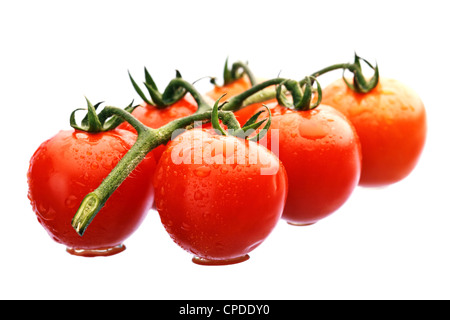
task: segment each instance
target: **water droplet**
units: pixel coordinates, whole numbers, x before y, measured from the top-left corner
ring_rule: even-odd
[[[41,203],[38,205],[38,209],[37,212],[38,218],[40,218],[47,221],[49,220],[53,220],[54,219],[56,215],[56,211],[52,208],[51,207],[47,208],[46,206]]]
[[[201,191],[197,190],[198,191],[195,191],[194,195],[194,199],[197,200],[202,200],[204,196],[204,195]]]
[[[172,220],[168,220],[165,225],[167,226],[165,227],[172,227],[173,225],[173,221]]]
[[[95,161],[91,163],[91,169],[95,170],[99,168],[99,166],[98,162]]]
[[[190,225],[184,222],[181,224],[181,229],[185,231],[190,231],[191,228]]]
[[[205,177],[209,176],[211,172],[211,168],[207,166],[201,166],[195,169],[194,170],[194,174],[199,177]]]
[[[216,242],[215,245],[216,249],[220,251],[224,250],[225,249],[225,245],[221,242]]]
[[[316,122],[312,121],[304,121],[298,128],[298,130],[301,136],[307,139],[314,140],[320,139],[325,137],[328,133],[328,127],[324,125],[318,125]]]
[[[70,209],[76,208],[75,207],[77,203],[77,197],[73,195],[70,195],[70,196],[66,198],[65,203],[66,207]]]

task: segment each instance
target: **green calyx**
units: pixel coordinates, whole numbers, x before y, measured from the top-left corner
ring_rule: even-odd
[[[251,84],[253,86],[257,84],[257,81],[253,73],[249,67],[248,64],[240,61],[238,61],[232,64],[231,68],[228,67],[228,58],[226,58],[223,74],[223,85],[227,85],[241,78],[245,75],[248,77]],[[215,85],[217,85],[215,78],[211,78],[210,82]]]
[[[101,102],[94,105],[86,98],[87,104],[87,109],[83,108],[79,108],[75,110],[71,113],[70,119],[70,123],[71,127],[77,130],[93,133],[103,132],[112,130],[116,128],[124,121],[123,118],[115,115],[111,116],[106,114],[105,109],[98,113],[97,112],[98,107],[103,103]],[[86,116],[82,119],[81,124],[77,124],[75,117],[76,112],[81,110],[87,111]],[[130,113],[138,106],[133,106],[133,101],[124,109],[125,112]]]
[[[145,86],[151,98],[149,98],[145,95],[129,72],[129,77],[131,81],[134,88],[140,97],[148,104],[154,106],[158,108],[165,108],[175,103],[184,97],[187,91],[182,88],[177,88],[167,87],[165,91],[162,93],[159,91],[157,86],[147,69],[148,68],[144,68],[145,78],[144,86]],[[179,71],[176,69],[176,78],[182,79],[182,77]]]
[[[377,85],[379,81],[379,72],[378,65],[374,66],[365,59],[361,58],[355,52],[355,58],[354,63],[350,65],[347,69],[353,73],[354,75],[353,79],[353,83],[351,83],[346,79],[343,73],[343,79],[349,88],[356,92],[361,93],[367,93],[374,89]],[[374,72],[373,76],[367,80],[362,71],[361,61],[365,62]],[[343,72],[345,73],[346,68]]]
[[[367,93],[374,89],[377,85],[379,81],[379,72],[378,65],[373,65],[366,60],[362,58],[355,53],[354,62],[352,63],[345,63],[332,65],[328,67],[322,69],[311,74],[312,77],[316,78],[322,75],[335,70],[343,69],[343,79],[349,88],[354,91],[360,93]],[[373,77],[368,78],[364,75],[362,70],[361,61],[365,63],[368,67],[374,71]],[[353,75],[353,79],[352,83],[345,78],[345,71],[350,71]]]
[[[281,84],[277,86],[277,93],[276,97],[279,104],[287,108],[302,111],[312,110],[320,105],[322,98],[322,90],[320,85],[318,81],[312,76],[306,76],[303,80],[299,82],[292,80],[284,80]],[[289,94],[290,92],[291,99],[287,98],[285,90],[282,90],[284,86]],[[313,103],[314,94],[317,94],[317,100]],[[317,85],[317,89],[312,88],[315,82]]]
[[[265,105],[263,105],[266,109],[268,111],[269,117],[265,119],[261,120],[257,122],[258,118],[265,111],[263,110],[259,111],[256,113],[241,127],[239,123],[236,119],[231,111],[219,113],[222,108],[227,102],[222,103],[219,107],[219,102],[223,97],[224,95],[216,101],[212,110],[211,117],[211,124],[218,134],[225,135],[230,135],[238,137],[244,139],[252,141],[257,141],[261,140],[270,128],[272,118],[270,109]],[[228,127],[228,131],[224,130],[220,124],[220,119]],[[265,123],[266,123],[263,129],[259,131],[256,131]],[[256,132],[256,135],[252,136],[251,135]]]
[[[137,93],[147,104],[163,109],[172,105],[180,100],[188,93],[190,93],[197,103],[198,107],[197,113],[212,109],[211,108],[199,92],[195,89],[193,85],[184,80],[178,70],[176,72],[176,77],[172,79],[166,87],[163,93],[160,93],[155,83],[145,67],[145,80],[144,84],[148,91],[152,99],[147,98],[129,73],[130,79]]]

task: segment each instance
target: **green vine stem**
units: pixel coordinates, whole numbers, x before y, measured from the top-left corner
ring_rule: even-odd
[[[343,78],[350,89],[360,93],[368,93],[376,87],[379,81],[379,70],[378,65],[374,66],[365,59],[362,58],[355,53],[354,62],[352,63],[344,63],[336,64],[326,67],[315,72],[299,81],[298,85],[303,88],[310,80],[312,85],[316,80],[320,76],[333,71],[339,70],[343,70]],[[264,102],[278,97],[279,95],[278,89],[270,86],[275,85],[280,85],[287,79],[275,78],[256,85],[252,88],[237,97],[233,102],[228,104],[228,106],[223,110],[229,110],[236,111],[251,104]],[[365,62],[374,72],[373,76],[367,80],[362,71],[361,61]],[[353,84],[349,83],[347,79],[344,76],[345,71],[350,71],[354,75],[353,80]],[[319,86],[317,90],[321,90]]]
[[[378,65],[373,66],[372,64],[365,59],[360,57],[355,52],[354,63],[345,63],[337,64],[324,68],[313,73],[310,77],[316,78],[329,72],[337,70],[343,70],[343,76],[342,76],[348,87],[356,92],[363,93],[367,93],[374,89],[377,85],[379,81],[379,70]],[[367,64],[374,72],[373,76],[367,80],[362,71],[361,61]],[[346,79],[344,74],[347,70],[353,73],[353,82],[352,84]],[[300,81],[300,85],[304,85],[306,78]]]

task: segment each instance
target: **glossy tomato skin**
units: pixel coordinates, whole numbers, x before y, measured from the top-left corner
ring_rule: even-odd
[[[164,227],[177,244],[195,256],[194,262],[205,264],[228,264],[245,260],[249,253],[263,242],[279,221],[284,206],[287,190],[287,179],[284,168],[277,158],[268,150],[260,145],[230,136],[220,136],[208,130],[194,129],[181,134],[169,143],[159,162],[155,176],[155,203]],[[249,158],[259,152],[259,160],[253,160]]]
[[[29,198],[39,221],[53,239],[57,242],[65,245],[70,253],[87,256],[106,255],[113,254],[122,247],[123,241],[133,233],[144,219],[154,200],[154,189],[151,183],[156,165],[154,158],[150,153],[111,196],[86,230],[83,236],[79,236],[71,225],[71,221],[85,196],[96,189],[136,140],[135,134],[125,130],[117,129],[109,132],[93,134],[75,130],[69,130],[61,131],[53,137],[40,145],[31,158],[28,172]]]
[[[356,93],[348,88],[343,80],[337,80],[323,90],[323,102],[341,111],[353,124],[360,138],[363,157],[362,170],[360,185],[370,187],[384,186],[398,182],[410,174],[415,167],[421,155],[425,142],[427,129],[425,108],[420,98],[415,92],[398,81],[393,79],[381,78],[379,83],[375,89],[366,94]]]
[[[323,105],[309,111],[296,111],[286,108],[275,103],[268,105],[272,113],[272,124],[265,138],[260,141],[278,155],[286,170],[289,181],[289,191],[282,218],[291,224],[300,225],[308,225],[313,224],[335,212],[348,200],[359,181],[361,166],[361,152],[358,137],[353,127],[342,114],[329,106]]]
[[[191,115],[198,109],[197,104],[193,97],[187,93],[184,97],[175,103],[165,108],[159,108],[145,103],[142,105],[137,107],[132,113],[132,115],[145,125],[151,128],[157,129],[165,125],[174,120]],[[165,148],[165,145],[160,145],[152,151],[155,157],[157,162]],[[124,129],[134,132],[136,131],[131,125],[124,121],[119,127],[120,129]]]
[[[247,76],[243,76],[227,84],[220,86],[216,85],[213,89],[206,93],[206,96],[210,98],[214,101],[218,100],[220,98],[225,94],[227,95],[224,98],[225,100],[237,95],[251,88],[252,84]]]

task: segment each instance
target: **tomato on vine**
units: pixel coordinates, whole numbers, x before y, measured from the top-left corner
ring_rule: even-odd
[[[194,255],[193,262],[206,265],[223,265],[241,262],[249,258],[248,254],[262,243],[272,231],[279,220],[284,206],[287,190],[287,180],[284,168],[275,155],[263,146],[252,141],[228,134],[222,129],[216,133],[209,129],[198,128],[187,131],[179,135],[170,142],[162,155],[155,174],[155,201],[162,223],[173,240],[181,247]],[[217,123],[213,123],[213,127],[218,129],[218,118]],[[173,201],[173,196],[177,196],[177,201]]]
[[[424,105],[419,96],[413,90],[397,80],[378,77],[378,70],[374,67],[376,72],[373,83],[370,89],[362,91],[360,81],[356,76],[353,84],[344,78],[335,81],[325,88],[323,92],[323,102],[335,108],[341,112],[352,122],[360,138],[363,158],[360,185],[369,187],[389,185],[400,181],[409,175],[417,164],[423,149],[426,139],[427,125]]]
[[[282,218],[293,225],[311,225],[335,212],[348,200],[359,181],[361,166],[361,151],[358,137],[351,123],[336,109],[320,103],[320,100],[311,106],[311,88],[308,82],[301,98],[295,99],[293,105],[288,105],[280,99],[279,103],[267,104],[272,113],[272,124],[266,136],[261,142],[278,155],[286,170],[289,182],[289,191]],[[284,85],[290,85],[292,90],[301,90],[297,82],[289,82]]]
[[[223,84],[219,85],[214,78],[210,81],[214,84],[214,88],[210,91],[206,93],[206,96],[210,98],[214,101],[216,101],[225,95],[225,99],[229,99],[246,91],[256,85],[258,81],[253,73],[246,63],[238,62],[233,63],[231,68],[228,68],[228,58],[225,63],[223,74]],[[267,103],[275,101],[274,96],[266,99],[258,99],[264,101],[260,101],[253,103],[251,101],[243,103],[243,107],[235,111],[235,117],[243,127],[247,121],[262,107],[263,103]]]
[[[132,84],[139,96],[144,100],[142,104],[133,110],[132,115],[145,125],[151,128],[157,129],[167,124],[176,119],[191,115],[197,111],[198,107],[197,101],[188,93],[183,89],[173,90],[166,90],[162,95],[158,90],[157,86],[145,67],[145,80],[144,84],[152,99],[146,97],[132,77],[129,75]],[[157,162],[166,146],[160,145],[153,152]],[[133,131],[135,130],[128,122],[123,122],[118,128]],[[177,70],[176,77],[181,78],[180,74]]]
[[[65,245],[69,253],[81,256],[106,256],[118,253],[125,249],[123,242],[139,227],[153,203],[154,197],[154,189],[151,183],[156,165],[155,161],[151,153],[146,156],[139,165],[112,196],[83,238],[72,228],[71,221],[86,194],[92,191],[103,181],[136,141],[136,133],[115,128],[117,118],[107,122],[95,111],[99,104],[92,106],[88,100],[88,113],[81,126],[76,125],[73,112],[71,119],[72,130],[63,130],[40,145],[31,158],[27,176],[29,189],[28,196],[39,221],[53,239],[57,242]]]
[[[241,62],[237,62],[233,63],[231,68],[228,67],[228,58],[225,62],[223,73],[223,84],[218,84],[215,78],[211,78],[211,82],[214,86],[213,89],[206,93],[206,96],[210,98],[214,101],[216,101],[225,95],[230,98],[247,90],[257,83],[256,79],[252,72],[246,63]]]

